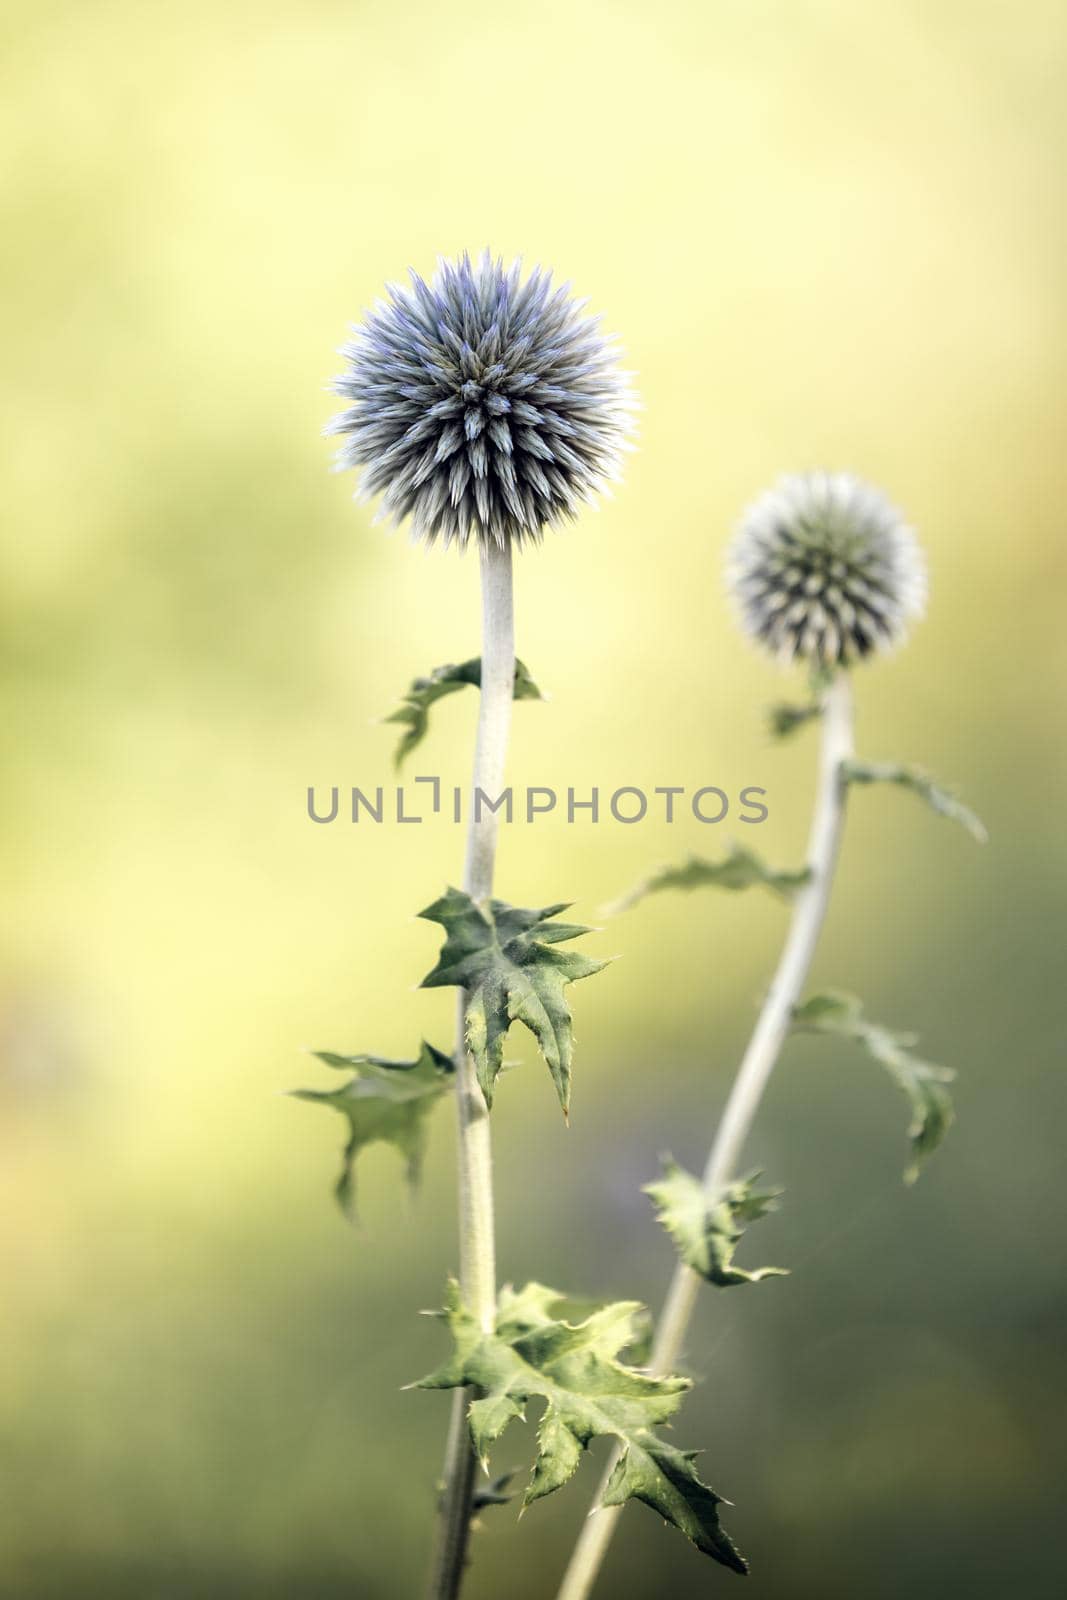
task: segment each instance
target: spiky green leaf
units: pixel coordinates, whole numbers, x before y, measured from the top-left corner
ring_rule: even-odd
[[[439,700],[467,686],[481,687],[481,658],[474,658],[459,665],[448,664],[434,669],[428,677],[416,678],[404,696],[398,709],[384,720],[388,723],[399,724],[405,729],[394,755],[394,764],[398,769],[409,754],[420,744],[427,732],[430,707]],[[541,693],[521,661],[515,660],[514,700],[543,699]]]
[[[582,1453],[596,1437],[612,1437],[623,1450],[603,1496],[603,1505],[619,1505],[632,1498],[642,1500],[684,1533],[704,1553],[740,1573],[747,1566],[720,1525],[717,1510],[723,1499],[697,1477],[694,1452],[683,1452],[665,1443],[653,1430],[675,1415],[690,1381],[679,1377],[653,1377],[617,1359],[632,1344],[639,1307],[629,1302],[610,1304],[574,1324],[558,1317],[566,1297],[535,1282],[516,1292],[506,1287],[500,1294],[496,1331],[487,1335],[462,1304],[457,1284],[450,1283],[444,1314],[452,1335],[454,1349],[443,1365],[419,1383],[424,1389],[471,1387],[477,1391],[467,1410],[473,1447],[485,1466],[489,1451],[512,1420],[523,1419],[528,1401],[542,1401],[537,1456],[524,1499],[524,1506],[562,1487],[576,1471]]]
[[[442,926],[447,937],[435,967],[423,981],[423,987],[455,985],[467,990],[466,1039],[487,1104],[491,1105],[496,1080],[502,1068],[504,1039],[513,1021],[521,1022],[534,1034],[553,1079],[565,1114],[569,1107],[573,1046],[572,1019],[563,991],[569,983],[600,971],[607,963],[573,952],[560,951],[552,947],[591,931],[585,927],[553,921],[568,903],[537,909],[521,909],[493,899],[483,908],[463,892],[450,887],[444,896],[419,915]]]
[[[452,1058],[424,1041],[414,1061],[398,1061],[365,1054],[343,1055],[331,1052],[314,1052],[317,1059],[333,1069],[353,1072],[348,1081],[335,1090],[300,1089],[292,1092],[296,1098],[328,1105],[348,1119],[349,1137],[344,1149],[341,1172],[335,1186],[336,1197],[346,1215],[355,1216],[354,1167],[360,1150],[376,1141],[392,1144],[405,1159],[408,1178],[412,1185],[417,1181],[426,1140],[428,1112],[448,1085],[453,1069]]]
[[[954,1118],[953,1102],[947,1086],[956,1076],[954,1070],[926,1062],[910,1052],[917,1041],[916,1034],[893,1031],[864,1017],[860,1000],[851,995],[831,991],[813,996],[794,1011],[794,1027],[799,1030],[841,1036],[861,1044],[888,1072],[907,1097],[913,1113],[908,1132],[913,1157],[903,1176],[908,1184],[916,1181],[923,1161],[941,1144]]]
[[[671,1237],[682,1260],[708,1282],[721,1287],[759,1281],[767,1277],[788,1275],[787,1269],[769,1267],[747,1271],[733,1264],[733,1256],[747,1224],[776,1209],[779,1191],[759,1191],[754,1187],[761,1174],[756,1173],[727,1185],[716,1198],[709,1197],[701,1181],[670,1159],[664,1162],[664,1176],[645,1187],[656,1208],[660,1221]]]
[[[849,760],[842,763],[841,772],[846,782],[859,784],[888,783],[908,789],[925,801],[935,812],[961,825],[979,843],[987,842],[988,834],[981,820],[950,791],[940,786],[922,768],[898,763],[874,763]]]
[[[791,898],[810,878],[810,869],[781,870],[768,867],[755,852],[735,844],[719,862],[691,855],[679,865],[661,867],[608,909],[613,913],[627,909],[652,894],[668,890],[688,891],[709,886],[736,892],[754,886],[764,886],[786,899]]]

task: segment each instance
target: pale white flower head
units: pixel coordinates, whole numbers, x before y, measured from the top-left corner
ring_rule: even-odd
[[[801,659],[823,669],[844,666],[903,642],[910,623],[923,615],[926,593],[925,559],[912,530],[882,492],[849,473],[815,472],[786,476],[754,502],[744,514],[728,552],[728,579],[745,631],[779,660]]]

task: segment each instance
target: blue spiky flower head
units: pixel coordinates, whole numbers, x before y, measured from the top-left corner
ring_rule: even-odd
[[[470,538],[502,545],[540,539],[545,528],[561,524],[617,477],[634,406],[628,376],[619,370],[616,347],[565,285],[553,287],[552,275],[537,268],[523,280],[519,261],[507,268],[487,252],[474,264],[466,254],[454,262],[442,261],[429,284],[412,271],[410,286],[391,285],[342,350],[350,366],[332,387],[350,403],[326,429],[343,437],[336,465],[362,468],[360,498],[381,495],[380,514],[397,523],[410,518],[414,537],[464,546]]]
[[[913,532],[882,492],[850,474],[820,471],[784,477],[746,510],[728,553],[728,580],[745,630],[780,660],[803,659],[818,667],[844,666],[903,641],[909,623],[923,613],[926,590],[925,562]]]

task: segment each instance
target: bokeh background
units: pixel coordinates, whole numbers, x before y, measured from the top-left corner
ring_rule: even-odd
[[[389,1149],[361,1165],[361,1228],[349,1229],[329,1200],[342,1124],[281,1091],[326,1080],[302,1046],[409,1054],[422,1033],[447,1043],[452,996],[413,990],[435,958],[436,930],[412,916],[460,871],[461,831],[442,820],[411,828],[310,825],[305,787],[389,782],[392,736],[377,723],[415,673],[477,652],[477,563],[387,539],[326,467],[333,351],[383,281],[469,245],[554,263],[621,333],[644,400],[640,448],[614,501],[518,564],[519,650],[553,700],[517,708],[512,776],[520,784],[764,784],[772,811],[757,840],[775,862],[800,859],[814,748],[768,743],[762,709],[789,687],[737,637],[719,578],[724,541],[744,502],[782,469],[846,465],[885,485],[921,530],[933,570],[930,614],[903,655],[858,677],[862,753],[920,761],[960,787],[991,828],[985,850],[899,792],[858,794],[816,981],[856,990],[876,1018],[920,1030],[927,1055],[959,1067],[959,1125],[914,1192],[901,1187],[906,1106],[876,1067],[840,1046],[796,1043],[776,1079],[750,1153],[788,1195],[747,1251],[793,1267],[790,1279],[702,1301],[678,1442],[700,1444],[765,1600],[1061,1594],[1064,1288],[1064,633],[1064,11],[1051,1],[543,0],[539,5],[41,0],[5,6],[0,135],[7,220],[2,237],[2,789],[0,985],[0,1592],[13,1598],[396,1600],[420,1592],[448,1397],[399,1391],[440,1356],[442,1330],[420,1317],[455,1264],[451,1116],[437,1115],[421,1192],[409,1198]],[[648,903],[586,943],[620,962],[574,994],[579,1048],[571,1130],[527,1045],[495,1112],[501,1270],[589,1294],[660,1299],[671,1258],[640,1191],[663,1149],[699,1163],[784,927],[772,900],[708,895]],[[730,825],[572,826],[554,819],[505,831],[498,886],[518,904],[574,898],[585,919],[657,862],[725,845]],[[513,1506],[486,1517],[470,1600],[549,1598],[596,1477],[589,1463],[575,1486],[516,1521]],[[635,1506],[613,1551],[602,1592],[629,1600],[725,1591],[736,1582]],[[419,769],[463,780],[476,708],[469,694],[440,707]],[[500,1448],[500,1468],[529,1458],[518,1434]]]

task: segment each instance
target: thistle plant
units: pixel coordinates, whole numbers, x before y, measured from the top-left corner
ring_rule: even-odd
[[[420,914],[446,932],[440,958],[422,986],[457,988],[456,1043],[450,1053],[424,1043],[413,1062],[321,1052],[323,1064],[353,1073],[338,1090],[305,1090],[302,1097],[326,1102],[345,1116],[350,1129],[337,1196],[351,1209],[354,1165],[361,1149],[375,1138],[398,1146],[413,1173],[419,1164],[428,1109],[451,1089],[458,1119],[459,1275],[448,1291],[446,1315],[457,1346],[454,1359],[423,1386],[455,1388],[429,1593],[440,1600],[459,1594],[472,1513],[503,1495],[474,1490],[476,1457],[517,1410],[517,1400],[501,1396],[490,1416],[484,1411],[488,1367],[496,1372],[533,1337],[544,1347],[543,1382],[562,1394],[573,1355],[564,1350],[550,1361],[551,1331],[568,1327],[551,1316],[563,1298],[535,1285],[497,1301],[489,1115],[508,1029],[519,1020],[535,1035],[566,1113],[569,1102],[573,1046],[566,986],[599,970],[605,963],[560,947],[588,930],[559,920],[562,903],[528,911],[492,897],[499,816],[492,803],[502,790],[513,698],[537,698],[537,688],[514,654],[512,554],[570,518],[616,478],[631,426],[632,394],[612,341],[550,273],[505,266],[487,254],[443,263],[430,283],[412,273],[410,287],[392,286],[343,349],[349,365],[334,387],[349,403],[327,430],[342,437],[338,466],[361,468],[360,494],[380,498],[380,515],[409,524],[416,540],[477,549],[482,585],[481,657],[416,680],[393,719],[405,726],[398,761],[419,742],[433,701],[470,683],[480,689],[462,888],[450,888]],[[612,1374],[635,1321],[632,1307],[581,1324],[593,1361]],[[607,1427],[554,1400],[560,1428],[557,1461]],[[649,1427],[672,1411],[677,1388],[625,1373],[622,1383],[647,1392],[642,1417]],[[542,1472],[527,1497],[554,1489],[563,1479],[557,1465]],[[548,1394],[527,1376],[524,1392]],[[570,1348],[578,1331],[555,1335]]]
[[[457,1113],[458,1277],[448,1281],[442,1313],[452,1350],[416,1387],[454,1391],[428,1592],[431,1600],[454,1600],[463,1585],[474,1513],[507,1500],[507,1476],[475,1482],[509,1423],[538,1406],[537,1452],[522,1505],[563,1488],[596,1438],[612,1441],[610,1464],[559,1595],[574,1600],[590,1593],[623,1505],[642,1500],[713,1560],[739,1574],[748,1567],[719,1520],[722,1497],[697,1474],[696,1452],[671,1445],[659,1430],[673,1420],[691,1383],[674,1373],[701,1282],[729,1288],[782,1275],[780,1267],[749,1268],[735,1259],[746,1228],[777,1206],[778,1192],[739,1172],[741,1155],[769,1079],[790,1031],[807,1030],[855,1041],[887,1069],[912,1104],[910,1180],[950,1125],[949,1072],[917,1058],[912,1037],[868,1020],[859,1001],[834,991],[803,997],[828,904],[850,787],[885,780],[911,789],[980,836],[980,825],[955,798],[915,768],[854,759],[849,667],[898,643],[923,606],[924,568],[914,537],[880,494],[846,475],[788,478],[747,512],[730,552],[730,583],[745,629],[774,656],[806,664],[812,685],[808,703],[776,708],[772,722],[780,737],[819,721],[822,740],[816,803],[806,861],[795,869],[770,869],[750,849],[657,871],[622,903],[674,889],[764,887],[793,905],[791,925],[770,989],[722,1115],[701,1180],[671,1162],[648,1191],[679,1258],[649,1358],[643,1307],[630,1300],[572,1312],[566,1294],[537,1283],[497,1289],[490,1130],[509,1029],[518,1021],[533,1035],[566,1116],[570,1102],[574,1051],[568,987],[606,965],[570,947],[588,928],[562,920],[565,902],[523,909],[494,896],[499,816],[513,701],[541,699],[535,679],[514,653],[512,555],[576,513],[616,476],[631,426],[632,390],[596,320],[539,269],[528,275],[489,256],[441,263],[433,280],[390,289],[343,350],[350,365],[335,387],[350,403],[329,429],[343,438],[338,465],[362,468],[360,492],[424,543],[476,547],[482,590],[482,654],[414,679],[389,721],[401,727],[398,766],[424,738],[433,704],[470,686],[480,691],[463,876],[419,914],[444,932],[438,959],[421,986],[456,988],[456,1041],[449,1051],[423,1040],[412,1059],[320,1051],[322,1064],[345,1075],[338,1088],[298,1091],[344,1115],[349,1132],[335,1193],[351,1214],[359,1153],[373,1141],[392,1143],[417,1177],[431,1112],[450,1095]]]
[[[746,512],[728,553],[728,582],[745,631],[778,660],[799,662],[808,669],[811,692],[806,704],[774,708],[770,727],[780,738],[818,720],[822,735],[816,796],[805,864],[798,871],[772,871],[749,851],[736,851],[722,862],[690,861],[654,874],[622,903],[629,906],[648,893],[710,885],[734,890],[761,883],[793,903],[788,933],[758,1019],[717,1125],[701,1179],[670,1163],[662,1179],[647,1189],[679,1256],[655,1333],[648,1370],[651,1376],[671,1371],[680,1357],[702,1282],[725,1288],[777,1275],[779,1269],[737,1270],[731,1260],[745,1222],[759,1219],[777,1198],[738,1173],[744,1149],[772,1073],[792,1031],[811,1031],[856,1041],[887,1070],[909,1100],[911,1154],[904,1178],[911,1183],[951,1123],[950,1072],[914,1055],[915,1037],[868,1021],[858,1000],[833,991],[803,997],[830,899],[851,786],[885,780],[911,789],[982,840],[981,824],[960,802],[915,767],[858,762],[854,757],[851,665],[899,645],[924,606],[925,566],[913,533],[881,493],[849,475],[818,473],[785,478]],[[616,1448],[559,1590],[559,1600],[583,1600],[591,1594],[622,1509],[615,1492],[622,1452]]]

